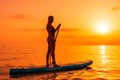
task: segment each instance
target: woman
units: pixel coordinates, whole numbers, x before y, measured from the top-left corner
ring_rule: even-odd
[[[49,16],[48,18],[48,22],[46,27],[48,34],[47,43],[48,41],[48,49],[46,57],[46,67],[49,67],[49,58],[52,57],[52,59],[53,63],[52,61],[53,67],[59,66],[56,64],[55,57],[55,43],[56,41],[55,36],[55,32],[60,28],[61,24],[60,23],[56,29],[52,26],[53,20],[54,22],[54,17],[53,16]]]

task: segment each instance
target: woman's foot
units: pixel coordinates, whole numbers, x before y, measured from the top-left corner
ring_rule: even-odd
[[[57,62],[53,62],[52,61],[53,67],[58,67],[60,66],[55,63]]]
[[[60,66],[56,64],[54,65],[52,66],[54,67],[60,67]]]

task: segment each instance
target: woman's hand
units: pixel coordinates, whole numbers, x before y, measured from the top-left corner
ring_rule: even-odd
[[[58,29],[61,25],[60,23],[58,26]]]

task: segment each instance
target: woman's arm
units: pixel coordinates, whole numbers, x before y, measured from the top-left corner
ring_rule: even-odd
[[[61,24],[59,24],[55,30],[55,32],[60,28]]]

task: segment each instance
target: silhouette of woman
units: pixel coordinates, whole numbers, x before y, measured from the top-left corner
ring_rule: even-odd
[[[60,28],[61,24],[60,23],[56,29],[55,29],[52,24],[54,20],[54,17],[53,16],[49,16],[48,18],[48,22],[46,27],[48,34],[47,43],[48,41],[48,50],[46,56],[46,67],[49,67],[49,58],[52,57],[52,59],[53,63],[52,61],[53,67],[59,66],[56,64],[55,57],[55,43],[56,41],[55,36],[55,32]]]

